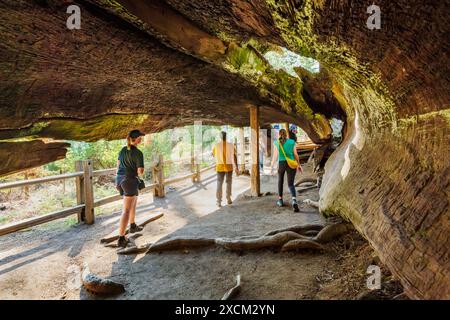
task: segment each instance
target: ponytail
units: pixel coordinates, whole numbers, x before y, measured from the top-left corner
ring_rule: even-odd
[[[132,141],[133,139],[129,136],[128,135],[126,139],[127,141],[127,150],[131,150]]]
[[[287,134],[285,129],[280,129],[279,132],[279,143],[282,145],[286,142],[287,138]]]

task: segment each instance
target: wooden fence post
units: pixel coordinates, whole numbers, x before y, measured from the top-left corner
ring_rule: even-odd
[[[84,181],[83,176],[79,177],[76,177],[75,183],[76,187],[76,195],[77,205],[85,204],[84,203]],[[75,161],[75,171],[77,172],[84,171],[83,168],[83,161]],[[85,209],[83,209],[78,215],[78,221],[79,223],[85,220]]]
[[[201,175],[200,168],[200,162],[199,164],[198,159],[195,166],[196,166],[196,181],[198,182],[202,181],[201,180],[200,173]]]
[[[157,166],[154,167],[152,177],[153,175],[153,182],[157,184],[155,188],[154,189],[154,196],[157,197],[165,197],[164,178],[164,173],[163,156],[161,155],[160,154]]]
[[[191,160],[190,158],[191,164],[191,172],[194,173],[196,171],[195,166],[195,158],[192,154],[191,156]],[[192,179],[192,183],[195,183],[197,179],[197,175],[193,175],[191,181]]]
[[[250,106],[250,115],[251,137],[250,141],[251,145],[251,192],[252,196],[260,196],[260,183],[259,160],[259,108],[256,106]]]
[[[83,170],[84,174],[83,175],[84,197],[85,213],[84,220],[86,224],[93,224],[95,220],[94,209],[94,203],[93,180],[93,164],[92,160],[84,160],[83,163]]]

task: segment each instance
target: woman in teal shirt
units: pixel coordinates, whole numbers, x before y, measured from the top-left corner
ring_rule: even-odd
[[[283,206],[283,192],[284,178],[285,172],[287,175],[288,186],[292,197],[292,206],[295,212],[298,212],[299,210],[298,204],[296,198],[296,192],[294,184],[295,176],[298,169],[300,173],[302,170],[296,147],[296,141],[287,138],[287,133],[285,129],[281,129],[279,132],[279,138],[274,144],[275,148],[274,149],[271,167],[271,174],[273,174],[274,165],[278,158],[278,194],[279,198],[276,204],[281,207]],[[287,162],[286,157],[292,160],[295,159],[299,165],[296,169],[292,169]],[[281,150],[280,145],[283,147],[284,152]]]

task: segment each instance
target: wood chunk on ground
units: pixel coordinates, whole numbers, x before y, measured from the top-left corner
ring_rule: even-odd
[[[91,273],[88,266],[85,266],[82,273],[82,283],[84,288],[89,292],[93,294],[106,296],[107,295],[114,295],[119,294],[125,292],[125,289],[123,285],[115,282],[111,280],[103,278],[95,274]]]

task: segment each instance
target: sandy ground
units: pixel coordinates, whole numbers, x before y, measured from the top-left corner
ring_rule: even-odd
[[[353,252],[366,244],[361,238],[356,246],[354,239],[340,247],[325,254],[311,253],[285,253],[262,250],[237,254],[215,247],[211,248],[127,256],[117,255],[115,249],[105,247],[98,241],[117,227],[120,211],[97,217],[95,225],[89,226],[82,224],[68,227],[62,222],[56,222],[0,238],[0,299],[98,299],[81,288],[80,275],[83,265],[87,263],[92,272],[124,284],[126,292],[111,299],[220,299],[227,290],[234,285],[236,274],[240,274],[242,278],[242,291],[237,299],[327,299],[352,298],[360,291],[365,280],[361,275],[371,251],[366,254],[362,266],[349,268],[345,275],[337,276],[348,256],[342,260],[344,250]],[[241,176],[233,180],[233,204],[218,209],[215,204],[215,176],[212,171],[204,174],[201,183],[184,182],[168,189],[166,198],[158,199],[149,194],[143,195],[139,198],[138,220],[146,215],[163,212],[165,216],[147,225],[142,236],[135,241],[139,245],[156,241],[162,238],[183,235],[213,237],[230,237],[248,235],[260,235],[271,230],[295,224],[324,223],[324,219],[314,208],[301,204],[299,213],[294,213],[289,206],[279,208],[275,206],[276,177],[262,175],[262,192],[272,193],[255,199],[248,196],[249,176]],[[298,195],[299,204],[305,198],[318,199],[318,189],[312,189]],[[348,276],[348,272],[356,274],[351,280],[337,281],[339,277]]]

